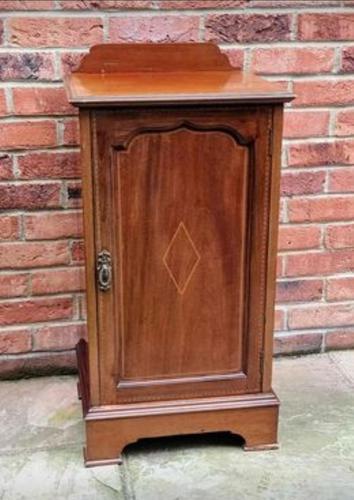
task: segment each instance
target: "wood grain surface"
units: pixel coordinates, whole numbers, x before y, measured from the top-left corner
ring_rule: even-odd
[[[184,433],[227,431],[243,436],[246,449],[267,449],[277,445],[278,400],[271,390],[272,345],[281,140],[283,103],[292,97],[272,84],[232,69],[224,55],[212,44],[179,44],[159,46],[140,44],[100,46],[93,48],[80,67],[67,81],[70,101],[80,107],[88,313],[88,348],[81,342],[78,348],[80,380],[79,387],[85,415],[87,443],[86,465],[117,463],[124,446],[140,438]],[[97,259],[103,253],[111,258],[110,286],[98,286]]]

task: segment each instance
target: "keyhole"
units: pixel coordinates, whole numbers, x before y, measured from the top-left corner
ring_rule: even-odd
[[[107,267],[103,267],[102,269],[102,273],[101,278],[103,283],[106,284],[108,283],[109,279],[109,271]]]

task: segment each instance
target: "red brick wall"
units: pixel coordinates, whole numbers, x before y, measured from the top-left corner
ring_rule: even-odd
[[[222,46],[237,67],[254,70],[273,80],[280,80],[297,94],[297,98],[286,111],[285,119],[279,261],[278,301],[276,317],[276,352],[281,353],[314,351],[342,347],[354,347],[354,87],[354,1],[289,0],[42,0],[0,0],[0,77],[2,82],[0,88],[0,209],[0,374],[74,367],[72,347],[85,330],[81,205],[78,193],[80,175],[76,111],[68,105],[62,85],[62,75],[73,67],[90,45],[106,41],[126,42],[151,40],[155,42],[213,40]]]

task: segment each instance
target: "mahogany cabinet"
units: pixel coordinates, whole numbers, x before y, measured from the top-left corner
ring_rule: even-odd
[[[86,428],[85,465],[117,463],[125,445],[144,437],[222,431],[228,431],[242,436],[247,450],[271,448],[277,445],[278,400],[271,388],[272,342],[282,120],[282,105],[293,96],[270,83],[232,68],[226,56],[213,44],[95,45],[66,83],[69,101],[80,108],[88,315],[88,344],[83,339],[78,343],[79,387]]]

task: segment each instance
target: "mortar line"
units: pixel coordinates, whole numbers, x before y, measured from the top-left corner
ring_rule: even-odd
[[[65,18],[69,17],[78,18],[95,18],[104,16],[111,17],[126,17],[127,13],[131,17],[153,17],[157,15],[173,16],[190,15],[214,14],[218,15],[229,14],[237,16],[247,16],[253,14],[268,15],[291,14],[295,15],[300,14],[347,14],[354,13],[354,6],[346,7],[338,6],[334,6],[305,7],[301,8],[297,7],[247,7],[241,9],[229,8],[217,8],[213,7],[204,9],[163,9],[145,8],[137,9],[123,8],[118,11],[112,9],[90,10],[61,9],[39,10],[11,11],[11,18],[24,18],[29,17],[46,18],[50,17]],[[3,17],[10,17],[9,11],[3,11]]]
[[[58,320],[51,322],[49,321],[41,323],[30,323],[10,325],[5,325],[0,327],[0,332],[8,331],[15,332],[24,328],[24,326],[31,329],[35,331],[41,328],[51,327],[52,328],[74,326],[85,326],[87,321],[82,319],[76,320],[72,320],[63,322]],[[13,356],[20,355],[29,353],[16,353],[18,354],[13,354]],[[61,351],[47,351],[50,352],[63,352]],[[48,352],[46,351],[38,351],[41,352]],[[67,348],[63,350],[68,350]]]
[[[218,46],[223,49],[245,49],[251,47],[255,49],[265,49],[274,50],[275,46],[280,49],[305,49],[313,50],[323,48],[331,48],[333,49],[350,47],[354,46],[354,41],[349,39],[347,40],[316,40],[302,41],[280,40],[272,43],[268,42],[256,42],[252,43],[232,42],[228,43],[221,41],[217,41]],[[59,52],[63,53],[68,52],[87,52],[89,49],[89,45],[65,46],[32,46],[28,47],[12,46],[4,45],[0,47],[0,53],[11,53],[15,54],[30,53],[41,53],[50,54],[55,52]]]

